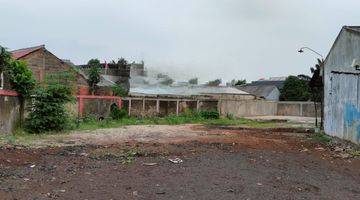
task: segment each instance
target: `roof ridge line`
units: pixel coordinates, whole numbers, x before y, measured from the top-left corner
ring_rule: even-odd
[[[10,51],[11,52],[21,51],[26,50],[40,48],[45,47],[45,45],[44,44],[40,45],[31,47],[23,48]]]

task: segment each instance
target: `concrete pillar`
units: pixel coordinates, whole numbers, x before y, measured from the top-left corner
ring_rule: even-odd
[[[128,109],[128,113],[129,117],[131,114],[131,105],[132,107],[131,103],[131,101],[132,103],[131,98],[129,98]]]
[[[179,113],[179,101],[177,99],[176,104],[176,115],[180,114]]]
[[[143,98],[143,101],[142,110],[145,111],[145,98]]]
[[[300,116],[303,116],[303,103],[300,103]]]
[[[198,99],[196,102],[196,111],[199,111],[200,109],[200,101]]]
[[[159,113],[160,113],[160,107],[159,109],[160,105],[160,101],[158,98],[156,101],[156,112]]]
[[[83,117],[84,104],[83,99],[84,98],[80,97],[78,99],[78,115],[80,118]]]

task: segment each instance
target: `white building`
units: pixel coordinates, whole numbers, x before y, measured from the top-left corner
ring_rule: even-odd
[[[348,26],[342,27],[342,29],[332,47],[324,63],[324,127],[327,134],[355,142],[356,143],[360,143],[360,27]]]

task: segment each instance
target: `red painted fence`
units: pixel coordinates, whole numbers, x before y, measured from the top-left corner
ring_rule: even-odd
[[[78,103],[78,108],[79,116],[82,117],[83,117],[84,105],[84,99],[101,99],[110,100],[117,103],[118,106],[121,110],[122,106],[122,98],[117,96],[104,96],[86,95],[77,95]]]
[[[20,95],[16,92],[11,90],[8,90],[0,89],[0,95],[5,96],[18,96]]]

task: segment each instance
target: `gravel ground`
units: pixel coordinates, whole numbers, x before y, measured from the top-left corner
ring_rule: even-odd
[[[89,141],[103,135],[114,135],[117,131],[112,129],[108,132],[86,133],[86,136],[95,135],[95,138],[78,135],[71,135],[72,139],[79,139],[83,144],[79,146],[30,149],[8,147],[0,150],[0,199],[138,199],[342,199],[360,199],[360,158],[339,158],[336,152],[331,151],[321,144],[306,139],[306,134],[287,129],[281,130],[238,129],[234,128],[191,126],[160,127],[161,131],[151,126],[144,126],[122,132],[127,141],[120,144],[120,139],[111,137],[98,143]],[[179,158],[184,162],[177,164],[171,163],[168,158]],[[131,132],[144,135],[137,137],[126,134]],[[162,135],[163,131],[169,131],[170,135]],[[149,138],[144,141],[137,138]],[[86,145],[84,141],[91,142]]]

